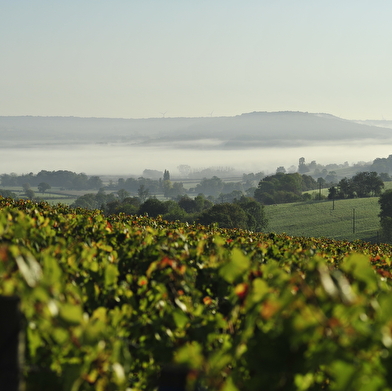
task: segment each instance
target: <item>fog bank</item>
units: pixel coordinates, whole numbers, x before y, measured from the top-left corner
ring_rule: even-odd
[[[313,160],[320,164],[327,164],[334,163],[341,164],[348,161],[350,165],[360,162],[369,162],[378,157],[388,157],[392,152],[392,143],[390,139],[381,145],[380,140],[363,140],[346,143],[310,143],[306,145],[292,147],[260,148],[241,150],[187,149],[123,145],[98,145],[94,144],[78,146],[70,145],[23,148],[0,148],[0,173],[9,173],[13,172],[20,174],[32,172],[36,173],[42,170],[68,170],[76,172],[83,172],[89,175],[133,175],[140,176],[144,169],[169,170],[172,175],[178,175],[177,167],[182,164],[190,165],[192,169],[201,169],[211,167],[232,167],[239,173],[263,171],[267,173],[275,172],[277,166],[284,166],[287,170],[291,165],[297,166],[299,157],[305,157],[307,164]]]

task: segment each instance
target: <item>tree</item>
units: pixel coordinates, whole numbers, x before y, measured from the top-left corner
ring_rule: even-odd
[[[325,185],[326,187],[326,182],[324,178],[320,177],[318,178],[317,179],[317,183],[319,187],[320,185],[322,189]]]
[[[302,157],[299,159],[298,172],[302,174],[311,171],[305,163],[305,159],[306,158]]]
[[[202,179],[200,183],[196,186],[195,191],[195,192],[204,194],[205,195],[211,195],[215,197],[217,197],[222,191],[224,184],[224,183],[221,179],[216,176],[213,176],[213,177],[209,179],[205,178]]]
[[[165,205],[167,209],[167,211],[163,216],[164,219],[168,221],[174,221],[178,220],[184,222],[186,221],[187,217],[187,215],[185,211],[180,207],[178,203],[172,200],[169,200],[164,202]]]
[[[392,239],[392,190],[386,190],[379,198],[380,211],[379,215],[380,219],[381,229],[383,240],[390,242]]]
[[[360,197],[380,196],[381,192],[384,187],[384,183],[380,176],[375,172],[360,172],[356,174],[356,175],[349,179],[345,178],[341,179],[338,184],[338,198],[354,198],[355,196]]]
[[[48,183],[44,182],[42,182],[38,184],[38,189],[42,194],[46,192],[44,191],[51,189],[51,187]]]
[[[170,197],[170,193],[173,186],[171,181],[167,179],[166,180],[164,179],[162,184],[164,196],[166,197]],[[166,169],[165,172],[166,174]]]
[[[197,208],[196,201],[186,195],[184,195],[178,200],[178,204],[185,212],[189,213],[193,213],[197,212]]]
[[[336,195],[340,198],[354,198],[355,192],[355,188],[354,188],[352,179],[342,178],[338,183],[338,191]]]
[[[185,188],[183,187],[183,183],[181,182],[174,182],[170,192],[170,196],[173,198],[176,198],[185,194],[186,192]]]
[[[336,187],[333,186],[328,189],[329,194],[328,195],[328,199],[335,199],[337,194],[337,190]]]
[[[198,196],[196,196],[194,200],[196,204],[197,211],[200,212],[208,209],[212,207],[213,205],[213,203],[202,194],[198,194]]]
[[[128,193],[125,189],[121,189],[117,191],[117,193],[119,197],[120,202],[125,201],[123,200],[130,196],[129,191]]]
[[[23,189],[25,194],[28,199],[33,200],[35,197],[35,193],[31,188],[29,183],[25,183],[23,186]]]
[[[95,199],[97,207],[104,209],[106,203],[109,202],[108,197],[102,187],[97,193],[95,196]]]
[[[31,189],[27,189],[25,192],[26,196],[29,200],[33,200],[35,198],[35,194],[33,190]]]
[[[327,175],[325,177],[325,181],[329,183],[336,183],[337,179],[337,175],[335,171],[329,171]]]
[[[137,214],[140,207],[140,201],[138,197],[125,197],[121,202],[117,200],[113,200],[113,201],[107,203],[105,207],[105,213],[108,215],[113,214],[124,213],[128,215],[132,215]]]
[[[227,202],[231,203],[235,201],[240,199],[243,195],[243,192],[239,190],[233,190],[232,192],[228,193],[221,193],[218,198],[219,203],[222,203]]]
[[[163,181],[170,181],[170,174],[168,170],[164,170],[163,179]]]
[[[188,165],[179,165],[177,168],[179,171],[182,177],[187,177],[189,174],[191,170],[191,167]]]
[[[151,217],[155,218],[159,215],[163,215],[168,212],[168,209],[164,202],[161,201],[155,198],[150,198],[145,201],[140,207],[138,213],[142,215],[147,214]]]
[[[91,189],[100,189],[103,185],[103,183],[99,176],[91,176],[88,180],[88,187]]]
[[[125,187],[125,182],[124,178],[119,178],[117,184],[117,188],[121,189]]]
[[[264,206],[259,203],[253,199],[249,197],[242,196],[236,203],[244,210],[247,215],[247,229],[254,231],[260,231],[266,228],[268,224],[268,220],[265,214]]]
[[[248,217],[244,210],[237,204],[225,203],[221,204],[217,204],[213,206],[209,209],[203,212],[200,216],[198,220],[201,224],[205,225],[209,225],[213,223],[218,223],[219,227],[226,228],[237,228],[248,229]]]
[[[318,187],[316,181],[311,177],[305,174],[301,175],[297,173],[291,173],[287,174],[280,172],[274,175],[268,176],[259,182],[258,187],[254,192],[254,198],[259,202],[265,204],[269,204],[300,201],[302,198],[302,191],[313,190]]]
[[[138,191],[138,195],[142,203],[145,202],[148,197],[149,193],[149,189],[144,186],[146,185],[142,184],[139,188]]]
[[[359,197],[376,196],[380,196],[381,192],[384,187],[384,184],[377,172],[361,172],[352,177],[353,186]]]
[[[78,197],[75,201],[71,206],[76,208],[77,207],[88,209],[96,209],[100,206],[97,203],[95,195],[96,194],[90,193],[86,194],[83,194],[85,195]]]
[[[4,197],[5,198],[16,198],[16,194],[9,190],[1,189],[0,190],[0,196]]]

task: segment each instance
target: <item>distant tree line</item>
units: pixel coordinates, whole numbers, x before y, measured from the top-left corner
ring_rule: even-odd
[[[118,178],[117,183],[112,180],[104,186],[102,179],[98,176],[88,176],[82,172],[78,174],[74,172],[62,170],[58,171],[50,171],[42,170],[36,175],[32,173],[20,175],[12,174],[2,174],[0,177],[1,185],[8,186],[23,187],[26,193],[25,187],[30,188],[28,198],[33,197],[31,187],[38,187],[39,192],[44,193],[51,188],[57,187],[69,190],[106,190],[120,192],[126,192],[133,196],[137,196],[143,201],[152,196],[164,195],[165,198],[176,199],[186,194],[203,194],[213,199],[220,197],[220,202],[229,201],[242,195],[252,196],[257,180],[264,176],[264,173],[250,174],[244,174],[242,181],[234,182],[226,182],[216,176],[201,179],[199,183],[193,188],[189,189],[185,189],[182,182],[171,180],[170,172],[167,170],[160,172],[152,170],[143,170],[146,174],[151,175],[161,173],[163,177],[156,179],[142,177],[136,178],[132,177],[126,178]]]
[[[4,197],[5,198],[16,198],[16,194],[9,190],[1,189],[0,190],[0,196]]]
[[[267,220],[264,210],[264,206],[249,197],[242,196],[238,199],[234,199],[233,202],[214,203],[201,194],[192,199],[186,195],[179,197],[178,200],[170,200],[162,201],[154,197],[146,199],[144,202],[138,197],[127,196],[124,192],[120,192],[124,198],[116,197],[113,193],[106,195],[102,190],[95,194],[87,194],[78,198],[71,206],[93,209],[102,209],[106,215],[124,213],[130,215],[148,215],[151,217],[156,217],[160,215],[165,219],[170,221],[195,222],[205,225],[216,223],[223,228],[237,228],[246,229],[254,231],[260,231],[267,227]]]
[[[310,195],[303,196],[304,191],[314,190],[318,188],[318,184],[316,180],[310,176],[305,174],[293,173],[286,174],[282,172],[279,172],[274,175],[267,176],[260,181],[254,192],[254,199],[261,203],[268,205],[282,203],[296,202],[309,199]]]
[[[52,187],[62,187],[68,189],[80,190],[97,189],[102,188],[103,183],[99,176],[88,176],[82,172],[78,174],[74,172],[64,170],[54,171],[49,171],[43,170],[35,175],[32,173],[20,175],[12,174],[1,174],[1,185],[6,186],[22,186],[28,183],[31,186],[37,186],[41,183],[45,183]]]
[[[351,178],[344,178],[340,180],[336,186],[332,186],[329,190],[328,199],[334,199],[359,198],[375,196],[380,196],[381,193],[384,187],[384,183],[380,175],[377,174],[377,172],[360,172]]]
[[[370,170],[378,173],[382,176],[384,181],[392,180],[391,179],[389,175],[392,173],[392,155],[390,155],[386,158],[377,158],[375,159],[370,167]]]

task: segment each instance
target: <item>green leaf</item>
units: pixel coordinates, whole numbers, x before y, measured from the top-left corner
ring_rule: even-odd
[[[58,344],[62,344],[66,342],[69,338],[69,334],[68,333],[65,329],[57,327],[53,329],[52,334],[52,335],[54,339]]]
[[[59,316],[65,321],[72,324],[80,324],[82,320],[83,313],[81,307],[76,305],[68,304],[64,304],[60,307],[60,311]]]
[[[373,269],[370,264],[368,257],[362,254],[353,254],[344,260],[341,266],[342,270],[348,273],[352,273],[353,277],[366,283],[367,287],[370,291],[375,291],[378,286],[378,280],[376,275]]]
[[[250,265],[250,261],[243,253],[240,249],[234,248],[231,253],[230,260],[220,268],[219,272],[220,276],[228,282],[231,283],[233,282],[247,270],[249,269]]]
[[[386,322],[391,319],[392,319],[392,295],[390,294],[382,294],[378,299],[378,301],[379,307],[377,312],[379,317],[385,322]],[[392,341],[391,339],[391,344],[389,345],[392,345]]]
[[[89,266],[90,270],[94,272],[98,272],[99,268],[98,262],[94,261],[92,261]]]
[[[296,374],[295,377],[295,384],[297,388],[297,391],[304,391],[309,389],[314,383],[314,379],[315,375],[312,373],[308,373],[304,375],[300,374]]]
[[[62,271],[56,259],[49,256],[44,257],[44,278],[47,283],[52,284],[58,283],[61,282]]]
[[[265,295],[269,292],[269,287],[267,283],[263,280],[259,278],[256,278],[252,284],[252,288],[253,286],[251,297],[251,301],[256,303],[262,300]]]
[[[28,329],[27,327],[28,345],[29,352],[32,358],[36,356],[37,349],[41,346],[45,344],[44,343],[39,333],[35,328],[37,326],[33,325],[29,325]]]
[[[116,284],[117,282],[117,278],[119,274],[118,270],[116,266],[112,264],[108,264],[105,269],[105,287],[107,288],[112,286]]]
[[[221,389],[221,391],[239,391],[239,389],[235,386],[231,377],[228,377],[224,385]]]
[[[346,362],[338,360],[332,363],[331,370],[335,383],[332,389],[339,391],[345,391],[351,388],[351,384],[356,375],[356,370],[355,366]]]
[[[203,362],[202,347],[196,342],[190,342],[185,345],[178,350],[175,355],[175,362],[179,364],[187,364],[190,368],[199,369],[201,368]]]
[[[177,309],[173,311],[173,318],[175,322],[177,327],[181,329],[187,324],[189,320],[187,316],[183,311]]]

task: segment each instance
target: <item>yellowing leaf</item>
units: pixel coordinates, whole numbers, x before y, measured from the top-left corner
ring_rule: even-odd
[[[64,304],[60,307],[60,311],[59,316],[65,321],[72,324],[77,324],[81,323],[83,314],[81,307],[76,305],[68,304]]]
[[[226,381],[224,385],[221,389],[221,391],[239,391],[239,389],[234,385],[233,381],[230,376]]]
[[[105,269],[105,287],[109,287],[115,285],[117,282],[117,278],[119,274],[118,270],[116,266],[112,264],[108,264]]]
[[[252,291],[251,300],[256,303],[262,300],[265,295],[269,292],[269,288],[267,283],[263,280],[259,278],[256,278],[252,283]]]
[[[203,362],[202,347],[196,342],[190,342],[185,345],[178,350],[175,354],[175,362],[179,364],[187,364],[190,368],[199,369],[201,368]]]

